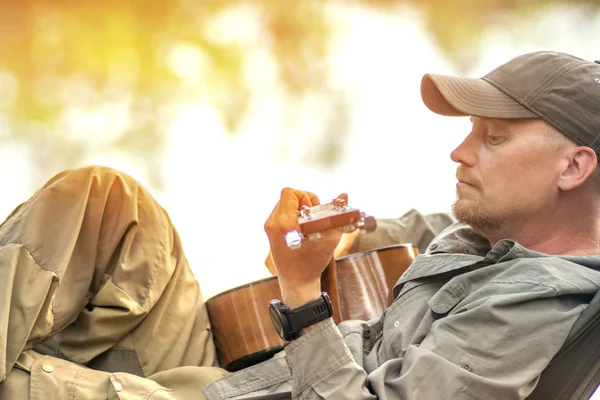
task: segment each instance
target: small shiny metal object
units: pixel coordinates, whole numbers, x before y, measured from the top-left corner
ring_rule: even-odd
[[[307,239],[311,241],[317,241],[321,239],[322,238],[322,234],[318,233],[314,233],[307,236]]]
[[[346,225],[336,228],[339,231],[345,233],[350,233],[359,228],[362,226],[362,222],[358,222],[354,224]]]
[[[311,208],[305,205],[300,209],[301,217],[304,219],[309,219],[313,217]]]
[[[48,363],[43,363],[41,367],[44,372],[48,373],[52,373],[55,369],[53,365]]]
[[[117,381],[112,381],[114,389],[118,392],[121,392],[123,389],[123,387],[121,383]]]
[[[288,232],[285,236],[285,240],[287,245],[290,249],[295,250],[300,249],[302,240],[302,235],[296,230],[295,230]]]
[[[334,209],[339,210],[343,210],[347,208],[347,204],[345,200],[342,198],[337,198],[333,200],[331,204],[333,205]]]

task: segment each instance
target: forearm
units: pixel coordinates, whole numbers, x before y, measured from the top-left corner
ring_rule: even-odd
[[[300,283],[290,282],[281,277],[279,280],[280,289],[283,301],[289,308],[294,309],[318,298],[321,294],[321,288],[320,279],[313,280],[305,283]]]

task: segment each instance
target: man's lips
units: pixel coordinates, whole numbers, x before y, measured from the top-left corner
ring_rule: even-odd
[[[457,186],[467,186],[478,187],[478,185],[475,179],[472,179],[462,166],[457,168],[456,172]]]
[[[475,187],[471,185],[464,182],[460,182],[459,180],[456,185],[456,190],[458,191],[470,188],[475,188]]]
[[[468,186],[477,187],[477,185],[471,180],[466,179],[462,177],[457,177],[457,187],[458,185],[463,186]]]

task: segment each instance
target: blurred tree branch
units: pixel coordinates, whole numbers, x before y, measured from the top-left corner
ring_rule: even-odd
[[[327,41],[332,29],[326,9],[331,4],[351,4],[388,12],[404,5],[416,6],[423,13],[427,26],[440,48],[462,69],[472,57],[472,50],[488,27],[496,26],[512,15],[527,13],[558,2],[550,0],[336,0],[309,0],[295,1],[273,0],[153,0],[149,1],[117,0],[92,1],[30,0],[0,0],[0,111],[12,120],[8,138],[43,150],[33,160],[43,171],[52,163],[65,167],[79,162],[100,149],[116,146],[151,169],[159,169],[173,100],[202,96],[219,108],[229,132],[234,133],[245,116],[252,95],[243,71],[247,48],[238,42],[225,40],[207,28],[217,18],[235,9],[252,10],[261,23],[261,38],[277,61],[279,78],[290,96],[301,96],[308,91],[321,90],[331,93],[334,115],[323,123],[327,139],[318,159],[333,164],[339,156],[338,138],[349,111],[338,93],[328,88]],[[107,104],[117,104],[126,111],[126,116],[108,132],[104,140],[88,140],[87,132],[69,132],[72,109],[90,113]],[[588,8],[591,13],[597,13],[600,0],[574,0],[567,3]],[[198,63],[187,67],[185,60],[193,56]],[[185,53],[182,61],[177,60],[176,53],[179,49]]]

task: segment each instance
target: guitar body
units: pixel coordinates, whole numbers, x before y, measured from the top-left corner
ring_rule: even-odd
[[[410,265],[418,253],[416,248],[409,244],[400,244],[349,255],[336,259],[337,285],[340,321],[353,319],[368,320],[381,316],[383,312],[393,301],[393,287],[400,277]]]
[[[277,334],[272,324],[268,310],[268,304],[272,299],[281,297],[277,276],[273,276],[237,287],[221,293],[212,297],[206,301],[206,305],[221,366],[231,372],[236,371],[251,365],[264,361],[283,348],[287,342],[283,341]]]
[[[268,359],[275,353],[283,349],[287,342],[280,339],[272,325],[268,309],[269,300],[281,297],[277,276],[273,276],[234,288],[208,299],[206,305],[221,366],[230,371],[235,371]],[[334,320],[338,323],[344,320],[353,319],[369,320],[380,316],[393,301],[392,290],[396,282],[412,262],[418,253],[417,249],[410,244],[400,244],[354,254],[338,258],[328,266],[322,277],[322,288],[330,294],[334,310]]]

